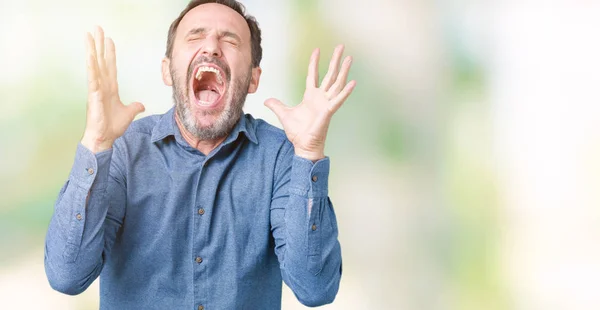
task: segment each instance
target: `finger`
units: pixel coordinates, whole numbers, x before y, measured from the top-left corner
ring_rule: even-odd
[[[356,85],[356,81],[352,80],[347,84],[345,86],[342,90],[331,102],[331,104],[329,108],[331,112],[336,112],[341,106],[352,92],[354,89]]]
[[[319,78],[318,69],[319,56],[320,52],[319,48],[316,48],[313,52],[311,56],[308,68],[308,73],[306,81],[306,87],[309,88],[313,88],[317,87]]]
[[[274,98],[270,98],[265,101],[264,104],[266,106],[273,111],[278,118],[281,123],[283,123],[284,116],[287,111],[288,107],[280,101],[279,100]]]
[[[102,28],[98,26],[96,26],[94,35],[96,47],[98,63],[100,71],[100,74],[105,75],[106,73],[105,52],[105,48],[104,44],[105,44],[104,32]]]
[[[347,56],[344,60],[340,71],[334,84],[331,86],[327,92],[328,98],[335,98],[339,94],[343,87],[347,84],[347,80],[352,63],[352,59],[353,60],[351,56]]]
[[[106,38],[106,60],[107,70],[108,82],[110,86],[111,93],[118,93],[117,73],[116,62],[116,54],[114,42],[111,38]]]
[[[328,71],[323,80],[320,88],[326,91],[331,87],[338,77],[339,67],[340,61],[342,57],[344,49],[344,45],[338,45],[335,49],[331,60],[329,66]]]
[[[88,31],[86,34],[86,57],[87,67],[88,85],[88,89],[89,93],[98,91],[100,86],[99,71],[98,65],[95,45],[94,40],[91,34]]]
[[[130,112],[131,118],[132,119],[133,119],[139,114],[145,111],[145,107],[142,103],[138,102],[134,102],[127,106],[128,111]]]

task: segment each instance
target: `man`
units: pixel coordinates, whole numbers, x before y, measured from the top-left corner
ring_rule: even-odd
[[[264,102],[278,117],[284,128],[284,132],[241,111],[246,95],[257,90],[261,73],[259,65],[262,55],[260,30],[254,18],[245,14],[243,6],[235,1],[194,1],[189,4],[171,26],[162,71],[164,83],[173,87],[174,108],[165,114],[150,116],[131,123],[135,116],[145,110],[141,102],[124,106],[119,98],[116,77],[115,47],[111,39],[105,39],[101,28],[97,29],[94,37],[87,33],[88,106],[86,127],[68,180],[60,192],[48,230],[45,253],[45,266],[48,279],[54,289],[67,294],[80,294],[100,275],[100,309],[276,309],[281,307],[281,283],[282,278],[304,305],[315,306],[332,302],[338,290],[342,267],[335,215],[327,193],[329,161],[324,155],[324,144],[329,120],[354,89],[355,81],[346,82],[352,59],[348,57],[340,64],[344,46],[336,48],[327,73],[320,85],[318,75],[318,48],[311,56],[303,101],[292,109],[273,98]]]

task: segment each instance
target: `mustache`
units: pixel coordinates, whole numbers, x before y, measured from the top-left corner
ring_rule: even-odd
[[[231,76],[231,72],[229,66],[222,61],[222,60],[215,58],[203,56],[200,56],[192,62],[188,68],[187,77],[187,85],[191,79],[193,74],[194,68],[201,64],[206,64],[208,63],[216,65],[222,69],[224,74],[225,74],[225,78],[229,83]]]

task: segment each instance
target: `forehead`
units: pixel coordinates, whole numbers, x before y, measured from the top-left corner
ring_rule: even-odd
[[[177,30],[178,35],[184,35],[194,28],[204,28],[210,31],[227,31],[232,32],[240,36],[245,42],[249,41],[250,31],[245,19],[238,13],[234,10],[224,5],[215,3],[206,3],[198,6],[189,11],[183,18],[180,23]]]

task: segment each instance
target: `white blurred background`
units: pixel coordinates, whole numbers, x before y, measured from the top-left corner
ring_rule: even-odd
[[[263,73],[258,93],[248,97],[246,111],[277,125],[276,117],[261,103],[272,96],[292,105],[300,101],[308,58],[313,47],[322,47],[322,72],[335,45],[343,42],[354,61],[351,77],[359,82],[356,91],[336,115],[329,131],[327,154],[333,158],[329,192],[337,212],[345,270],[337,300],[324,309],[600,309],[600,94],[597,90],[600,83],[600,2],[594,1],[345,0],[249,0],[243,2],[260,23],[263,33]],[[83,35],[98,23],[116,43],[121,97],[125,102],[140,101],[146,105],[145,115],[166,112],[171,106],[171,90],[162,84],[159,65],[165,49],[168,27],[188,1],[0,0],[0,255],[0,309],[98,309],[98,283],[74,298],[50,290],[43,269],[43,240],[58,190],[66,179],[84,127],[86,90]],[[283,309],[304,309],[285,287]]]

